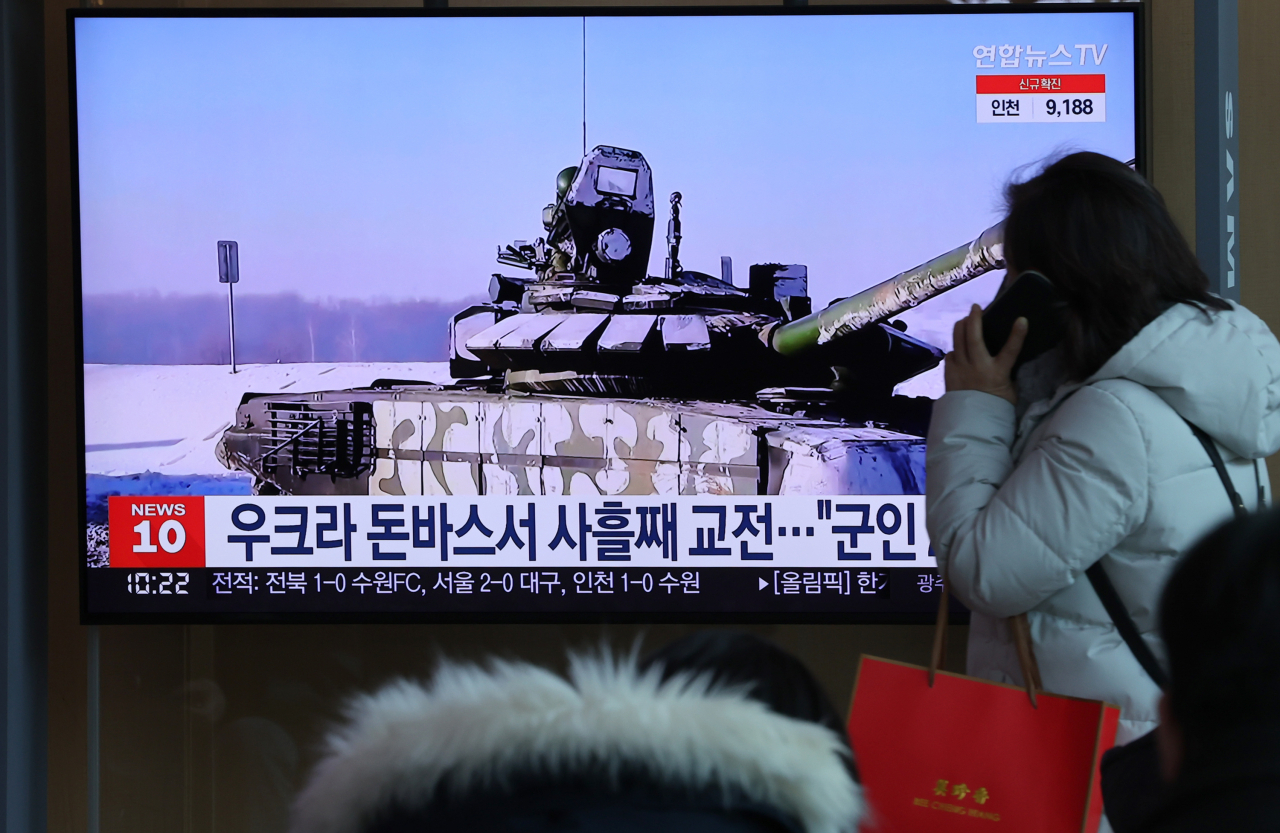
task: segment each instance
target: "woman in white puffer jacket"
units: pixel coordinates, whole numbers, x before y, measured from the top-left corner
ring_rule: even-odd
[[[1027,329],[1021,319],[1003,350],[993,358],[982,344],[980,309],[956,324],[956,346],[946,359],[947,392],[934,406],[927,451],[927,523],[936,555],[958,598],[972,611],[967,669],[971,675],[1022,685],[1019,665],[1005,618],[1026,612],[1044,687],[1051,692],[1113,702],[1123,708],[1118,743],[1127,742],[1155,728],[1159,693],[1117,631],[1083,571],[1099,560],[1144,638],[1161,660],[1165,654],[1156,632],[1157,600],[1176,560],[1207,532],[1232,516],[1232,505],[1209,457],[1187,422],[1211,435],[1247,508],[1265,500],[1267,476],[1261,459],[1280,450],[1280,345],[1265,324],[1246,309],[1208,293],[1208,281],[1154,189],[1124,164],[1099,154],[1077,153],[1053,163],[1035,178],[1009,187],[1004,247],[1010,277],[1020,268],[1044,273],[1066,300],[1066,337],[1058,347],[1009,374]]]

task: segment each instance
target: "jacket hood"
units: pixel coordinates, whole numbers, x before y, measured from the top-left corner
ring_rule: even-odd
[[[660,667],[638,672],[634,656],[620,661],[603,655],[571,657],[568,679],[528,663],[494,662],[485,667],[446,663],[428,684],[400,681],[352,702],[347,711],[347,721],[328,736],[324,755],[294,805],[291,833],[358,833],[389,805],[428,811],[437,788],[446,785],[453,795],[488,789],[513,777],[532,772],[564,777],[637,768],[660,785],[720,790],[727,802],[743,795],[799,821],[807,833],[853,833],[863,812],[861,792],[845,765],[849,749],[835,733],[820,725],[777,714],[739,688],[713,687],[708,676],[675,675],[663,682]]]
[[[1280,344],[1262,319],[1234,302],[1230,311],[1202,310],[1188,304],[1176,304],[1144,328],[1099,369],[1086,383],[1110,379],[1129,379],[1155,392],[1185,419],[1204,430],[1227,449],[1245,458],[1261,458],[1280,450]]]

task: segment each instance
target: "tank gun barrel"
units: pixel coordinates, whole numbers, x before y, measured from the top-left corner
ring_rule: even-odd
[[[1003,223],[985,230],[973,241],[814,313],[779,326],[769,334],[769,344],[781,355],[794,355],[838,339],[911,308],[945,291],[1003,266]]]

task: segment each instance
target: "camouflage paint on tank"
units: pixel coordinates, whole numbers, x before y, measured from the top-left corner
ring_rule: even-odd
[[[414,401],[391,400],[374,402],[376,461],[370,480],[370,494],[400,496],[422,494],[423,483],[422,470],[422,403]]]
[[[480,483],[480,403],[475,401],[449,401],[429,400],[423,403],[423,435],[426,440],[423,469],[424,481],[424,494],[467,495],[483,493]]]
[[[483,401],[480,405],[480,444],[482,488],[485,494],[514,495],[542,494],[542,406],[536,401],[524,401],[514,398],[506,402]]]
[[[681,477],[681,494],[734,494],[758,492],[759,469],[758,464],[758,439],[751,423],[733,419],[735,415],[714,409],[708,413],[690,412],[681,415],[682,451],[687,447],[688,454],[682,453]]]
[[[428,385],[295,395],[300,402],[358,399],[371,402],[375,419],[373,469],[363,480],[370,495],[541,495],[918,494],[923,490],[924,439],[910,435],[788,415],[744,404],[658,400],[628,400],[447,390]],[[265,470],[243,448],[254,441],[256,399],[242,404],[237,427],[225,435],[218,454],[230,467],[248,471],[288,493],[311,494],[353,493],[353,481],[313,474],[299,478]]]

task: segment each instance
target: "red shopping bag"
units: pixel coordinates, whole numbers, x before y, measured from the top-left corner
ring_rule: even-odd
[[[1025,689],[935,670],[941,661],[942,637],[937,638],[931,668],[862,656],[849,719],[850,736],[871,812],[861,829],[864,833],[913,833],[917,831],[1004,831],[1020,833],[1096,833],[1102,814],[1099,760],[1114,743],[1120,710],[1109,703],[1037,692],[1039,679],[1023,618],[1012,622],[1027,685]],[[945,628],[945,597],[938,621]]]

